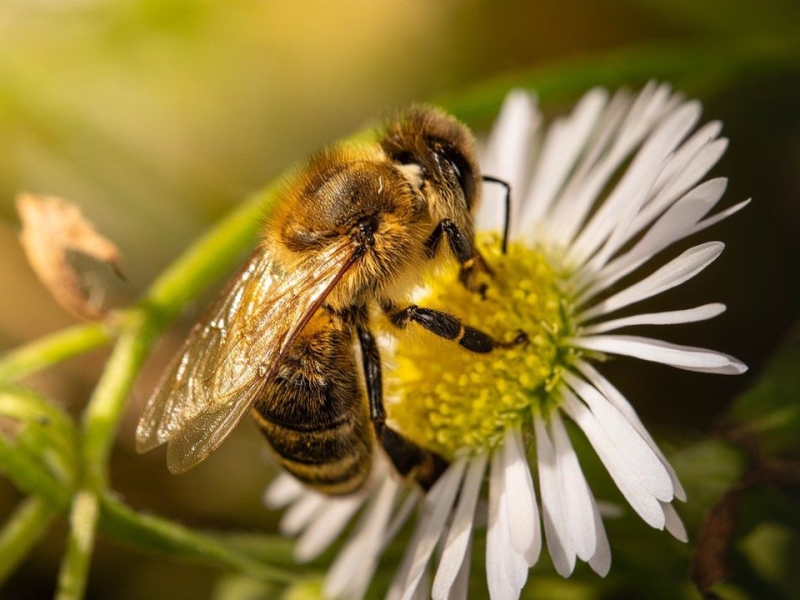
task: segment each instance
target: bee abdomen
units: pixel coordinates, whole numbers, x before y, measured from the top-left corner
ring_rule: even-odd
[[[258,403],[254,415],[261,431],[284,468],[301,481],[324,493],[331,494],[345,494],[356,490],[362,485],[368,474],[371,462],[371,444],[366,420],[358,418],[358,414],[346,414],[332,421],[313,423],[307,422],[289,423],[277,419],[269,412],[267,403]]]
[[[311,422],[289,422],[276,416],[266,404],[256,404],[256,419],[260,428],[274,450],[283,458],[300,464],[311,465],[340,462],[350,457],[359,456],[364,432],[355,415],[345,414],[334,420]]]
[[[326,314],[325,326],[298,339],[284,359],[275,378],[269,381],[254,406],[253,413],[263,434],[283,467],[301,481],[321,492],[329,494],[344,494],[357,490],[365,481],[371,465],[373,434],[366,401],[358,383],[349,332],[342,322]]]

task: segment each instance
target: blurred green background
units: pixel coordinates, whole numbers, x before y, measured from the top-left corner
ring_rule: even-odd
[[[693,2],[689,0],[539,1],[383,1],[294,2],[182,0],[0,0],[0,333],[1,351],[74,323],[45,292],[28,267],[18,243],[14,196],[21,191],[55,194],[79,204],[99,230],[121,247],[128,282],[118,290],[122,299],[134,300],[161,270],[207,228],[249,194],[316,148],[350,133],[395,106],[447,97],[458,107],[460,98],[480,100],[483,89],[499,90],[508,82],[566,82],[576,74],[585,83],[626,81],[625,64],[642,59],[645,65],[627,83],[636,88],[648,77],[647,56],[656,47],[652,76],[674,73],[677,86],[704,100],[704,119],[723,119],[731,147],[714,173],[731,177],[726,204],[754,196],[753,205],[709,234],[729,244],[721,260],[680,293],[690,298],[728,303],[729,311],[719,319],[678,331],[670,340],[715,348],[737,355],[754,368],[746,378],[722,379],[622,361],[608,365],[609,376],[632,398],[657,437],[682,448],[712,431],[730,400],[749,384],[789,332],[800,311],[800,50],[800,3],[790,0]],[[133,450],[133,431],[144,400],[204,299],[200,300],[155,350],[139,381],[122,425],[111,473],[113,484],[129,505],[202,528],[274,531],[276,516],[261,508],[261,494],[272,473],[254,426],[245,423],[214,457],[186,476],[169,476],[162,451],[139,457]],[[220,573],[132,553],[100,540],[92,568],[87,598],[211,598]],[[51,597],[67,528],[62,521],[0,590],[1,599]],[[106,353],[95,352],[33,379],[33,385],[78,414],[99,375]],[[693,68],[708,58],[707,49],[741,67],[725,73]],[[21,496],[11,485],[0,479],[0,519],[11,512]],[[552,115],[564,109],[575,91],[554,94],[544,107]],[[569,584],[551,597],[594,597],[578,584]],[[665,71],[662,59],[672,56],[676,64]],[[674,295],[669,306],[685,305]],[[461,116],[471,116],[467,100]]]

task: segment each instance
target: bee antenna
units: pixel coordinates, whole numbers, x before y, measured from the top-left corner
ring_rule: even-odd
[[[509,183],[496,177],[486,175],[482,175],[482,180],[487,183],[493,183],[498,184],[504,187],[506,191],[505,198],[505,215],[502,242],[502,252],[505,256],[507,252],[507,245],[509,232],[511,199],[511,187]]]

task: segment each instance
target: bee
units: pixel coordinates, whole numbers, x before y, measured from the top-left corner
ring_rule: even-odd
[[[381,357],[369,323],[384,314],[393,327],[403,329],[413,324],[478,354],[525,341],[522,333],[506,344],[446,313],[409,303],[405,298],[444,243],[460,265],[460,282],[479,293],[475,273],[490,270],[475,248],[473,216],[481,195],[481,178],[472,133],[452,117],[432,107],[415,107],[393,119],[373,145],[335,145],[313,156],[284,189],[266,219],[261,242],[212,307],[193,329],[146,405],[136,432],[137,451],[144,452],[168,442],[167,465],[174,474],[187,471],[212,453],[250,410],[279,463],[299,480],[326,494],[341,495],[358,490],[367,479],[375,444],[380,443],[398,472],[428,490],[448,465],[444,458],[422,448],[387,425],[382,395]]]

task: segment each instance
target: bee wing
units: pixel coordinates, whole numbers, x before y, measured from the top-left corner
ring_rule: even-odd
[[[227,436],[248,410],[274,371],[281,357],[308,320],[358,257],[358,246],[348,238],[318,253],[304,256],[297,264],[288,265],[278,260],[277,255],[264,246],[257,250],[208,313],[192,330],[182,350],[172,361],[159,385],[150,398],[137,428],[137,450],[142,453],[169,441],[167,460],[170,471],[177,473],[184,472],[211,454]]]

